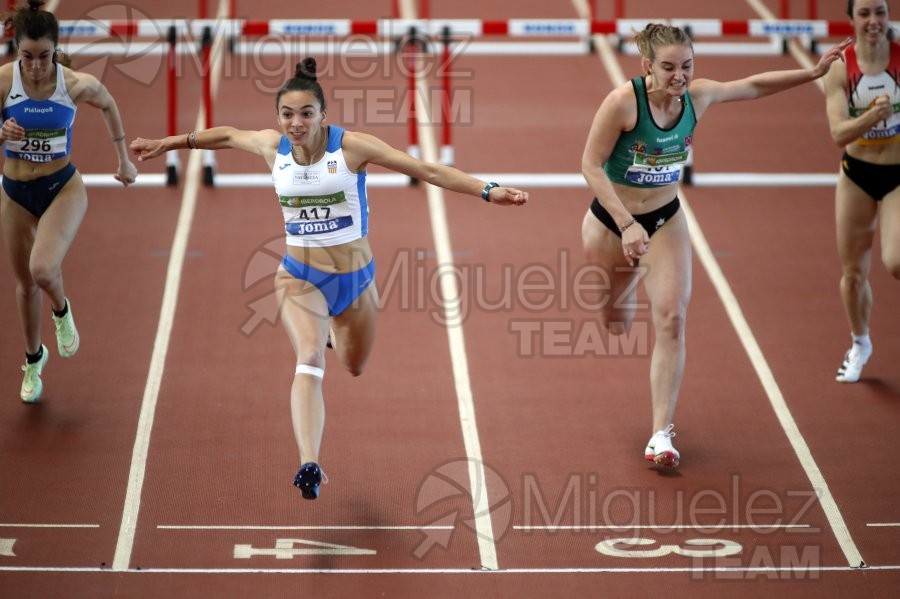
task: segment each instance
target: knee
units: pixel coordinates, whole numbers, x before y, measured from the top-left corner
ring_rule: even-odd
[[[298,352],[296,362],[297,366],[307,366],[312,368],[325,369],[325,361],[323,352],[319,351],[311,350],[312,351]]]
[[[16,288],[17,294],[23,299],[27,300],[39,294],[40,289],[33,279],[30,279],[26,281],[18,281]]]
[[[364,373],[366,365],[365,362],[361,362],[357,363],[352,363],[346,364],[346,369],[349,374],[354,377],[360,376]]]
[[[883,263],[889,274],[895,279],[900,280],[900,255],[883,255]]]
[[[865,271],[857,265],[843,267],[841,283],[843,287],[851,291],[860,289],[865,286],[867,277]]]
[[[900,262],[897,262],[887,266],[888,271],[894,279],[900,280]]]
[[[626,334],[630,327],[630,323],[620,320],[613,321],[605,320],[602,323],[610,335],[619,336]]]
[[[600,315],[600,322],[610,335],[618,336],[627,334],[631,327],[633,321],[632,314],[627,311],[617,310],[603,310]]]
[[[676,340],[683,340],[686,326],[686,312],[685,308],[680,306],[659,311],[657,316],[655,325],[657,337],[666,338]]]
[[[60,268],[55,265],[37,263],[39,264],[32,264],[30,268],[30,274],[35,285],[41,289],[45,289],[51,286],[60,277]]]

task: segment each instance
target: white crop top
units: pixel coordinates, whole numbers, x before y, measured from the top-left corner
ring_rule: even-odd
[[[329,125],[326,152],[320,161],[308,166],[299,165],[293,158],[291,143],[285,135],[281,138],[272,172],[273,183],[282,208],[287,244],[292,246],[311,247],[332,246],[350,242],[368,235],[368,208],[364,170],[358,173],[351,172],[345,161],[341,145],[344,129]]]

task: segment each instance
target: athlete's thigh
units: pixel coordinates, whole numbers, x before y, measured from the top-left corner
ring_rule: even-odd
[[[295,278],[283,268],[279,266],[275,282],[275,300],[280,305],[279,314],[298,359],[306,364],[310,359],[320,359],[327,339],[329,319],[327,303],[321,291],[308,281]]]
[[[333,345],[343,366],[352,372],[360,371],[364,366],[374,345],[378,315],[378,294],[374,280],[353,303],[350,307],[332,319]]]
[[[838,252],[844,266],[861,265],[870,252],[874,236],[878,205],[872,198],[841,172],[838,178],[835,200],[835,211]]]
[[[881,199],[880,230],[882,254],[883,260],[888,267],[894,269],[900,268],[900,186]]]
[[[51,264],[60,264],[68,251],[82,222],[87,209],[87,197],[85,188],[80,176],[77,172],[59,192],[38,222],[31,258],[32,264],[36,262]]]
[[[642,272],[640,265],[636,268],[631,267],[627,262],[623,253],[621,239],[606,227],[588,210],[582,225],[582,240],[587,270],[581,281],[587,289],[583,295],[596,307],[605,311],[620,311],[633,312],[633,307],[636,303],[636,294],[637,284]]]
[[[692,251],[687,221],[683,211],[679,212],[654,234],[650,242],[650,249],[641,260],[641,265],[646,268],[644,275],[644,283],[652,308],[656,311],[685,310],[690,300],[692,281]]]
[[[0,224],[2,228],[4,243],[13,273],[17,280],[23,282],[31,280],[29,264],[32,247],[34,242],[37,220],[30,212],[9,198],[5,192],[0,192]]]

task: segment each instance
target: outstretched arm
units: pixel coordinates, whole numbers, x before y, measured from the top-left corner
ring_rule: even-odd
[[[488,184],[453,167],[421,161],[391,146],[378,138],[368,134],[355,132],[345,132],[342,145],[350,167],[357,171],[365,168],[367,164],[375,164],[439,187],[460,193],[481,197],[485,190],[489,202],[504,205],[522,205],[528,201],[528,193],[517,189],[500,186],[487,188]]]
[[[262,156],[271,167],[273,162],[280,138],[280,134],[272,129],[258,131],[240,130],[227,125],[158,139],[137,138],[131,142],[130,147],[139,161],[147,160],[162,155],[168,150],[181,149],[236,149]]]
[[[809,69],[798,69],[762,72],[742,79],[726,82],[701,79],[696,80],[691,87],[691,93],[698,115],[709,106],[715,103],[756,99],[777,93],[817,79],[825,75],[836,60],[843,60],[843,51],[854,41],[850,38],[825,52],[815,66]]]
[[[85,73],[75,73],[77,82],[73,90],[73,101],[77,103],[84,102],[99,109],[106,124],[112,142],[118,157],[118,168],[115,178],[126,186],[134,182],[137,176],[137,169],[129,159],[125,142],[124,126],[116,102],[105,86],[93,76]]]

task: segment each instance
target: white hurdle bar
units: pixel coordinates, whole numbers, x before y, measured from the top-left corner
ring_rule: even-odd
[[[726,187],[730,186],[753,187],[833,187],[837,184],[837,173],[694,173],[692,179],[692,187]],[[529,189],[542,188],[588,188],[582,173],[548,173],[542,174],[520,173],[472,173],[473,177],[483,180],[495,180],[505,185]],[[216,187],[271,187],[272,183],[271,174],[216,174]],[[408,176],[397,174],[369,174],[366,179],[370,187],[403,187],[409,185]]]
[[[720,173],[693,173],[692,187],[835,187],[838,177],[837,173],[757,173],[724,172]],[[581,173],[548,173],[542,174],[520,173],[472,173],[474,177],[484,180],[496,180],[506,185],[530,189],[545,188],[588,188]],[[271,174],[257,173],[234,174],[216,173],[215,188],[272,188]],[[409,179],[405,175],[390,173],[367,174],[366,181],[370,188],[394,188],[409,187]],[[107,188],[121,188],[122,184],[114,178],[114,174],[82,174],[86,187]],[[166,174],[141,173],[131,187],[166,187]]]

